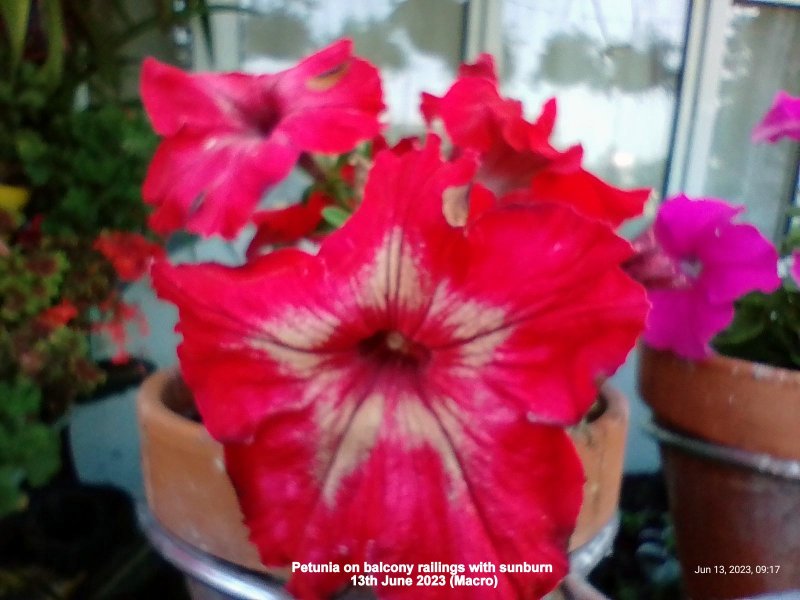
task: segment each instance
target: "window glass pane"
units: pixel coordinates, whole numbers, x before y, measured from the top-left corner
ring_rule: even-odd
[[[273,71],[291,66],[298,58],[344,36],[352,37],[359,53],[381,67],[390,122],[401,130],[422,128],[422,121],[418,111],[420,91],[444,92],[452,81],[461,58],[466,2],[462,0],[322,0],[256,0],[249,5],[260,12],[260,16],[247,16],[242,19],[243,69],[253,71]]]
[[[584,145],[586,167],[619,187],[647,186],[662,189],[670,143],[688,11],[688,0],[574,0],[562,2],[543,2],[536,0],[505,0],[503,4],[503,24],[504,56],[503,83],[508,95],[522,99],[532,115],[548,97],[557,96],[559,109],[556,141],[562,147],[578,142]]]
[[[757,225],[764,234],[777,239],[784,228],[785,208],[793,194],[791,190],[797,166],[797,145],[787,140],[774,145],[749,143],[751,130],[770,105],[777,90],[784,89],[796,96],[800,91],[800,9],[794,8],[735,3],[725,15],[725,22],[715,24],[725,32],[718,47],[707,47],[706,53],[719,53],[718,63],[706,64],[701,76],[702,85],[696,126],[692,136],[696,143],[687,169],[693,193],[726,198],[748,206],[747,219]]]

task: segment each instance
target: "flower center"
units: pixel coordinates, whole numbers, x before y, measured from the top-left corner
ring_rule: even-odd
[[[423,365],[430,359],[430,351],[422,345],[409,339],[396,330],[382,330],[363,340],[359,344],[359,351],[362,355],[385,364],[394,364],[407,367],[418,367]]]
[[[280,120],[280,117],[277,111],[270,110],[263,113],[259,114],[254,123],[257,130],[262,136],[266,137],[270,135]]]
[[[682,260],[680,263],[680,270],[683,274],[692,279],[698,278],[702,271],[703,266],[700,260],[696,259],[691,259],[689,260]]]
[[[282,117],[282,112],[280,106],[272,94],[267,93],[260,96],[258,109],[243,109],[242,111],[249,126],[261,137],[268,137],[279,123]]]

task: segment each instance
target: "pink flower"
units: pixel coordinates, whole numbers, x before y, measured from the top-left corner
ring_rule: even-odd
[[[583,477],[578,459],[563,427],[579,420],[595,399],[597,378],[615,371],[642,330],[647,305],[643,289],[620,270],[631,249],[606,226],[555,204],[491,208],[463,227],[450,226],[443,213],[443,194],[470,183],[476,165],[469,159],[443,164],[434,135],[424,149],[379,153],[367,182],[362,205],[341,228],[324,239],[316,256],[284,248],[236,269],[217,265],[156,265],[152,274],[159,294],[179,306],[182,341],[179,351],[182,371],[210,432],[225,444],[226,462],[253,539],[266,565],[302,562],[473,563],[488,560],[496,563],[541,562],[553,564],[553,573],[498,574],[498,588],[465,589],[458,597],[488,600],[542,597],[567,571],[566,546],[580,506]],[[325,599],[348,584],[350,573],[293,573],[288,590],[301,599]],[[381,598],[419,598],[418,587],[378,588]],[[453,598],[448,588],[425,588],[426,599]]]
[[[654,273],[649,283],[656,283],[647,291],[652,304],[644,340],[654,348],[672,351],[687,359],[701,359],[711,353],[710,340],[730,324],[734,315],[734,301],[752,291],[772,292],[781,284],[777,271],[777,253],[771,244],[751,225],[734,222],[734,218],[744,209],[713,199],[692,200],[685,196],[678,196],[662,204],[654,226],[655,239],[663,255],[652,253],[658,273]],[[673,275],[669,281],[663,276],[669,272],[663,261],[664,255],[670,260]]]
[[[93,245],[94,249],[101,253],[112,265],[121,281],[134,282],[147,273],[153,259],[165,257],[165,251],[159,244],[150,241],[140,234],[120,231],[103,232],[98,236]]]
[[[151,225],[158,233],[169,233],[181,227],[206,236],[218,234],[231,239],[246,224],[262,195],[273,185],[286,177],[303,152],[339,153],[351,150],[359,141],[372,138],[381,130],[376,116],[383,108],[379,76],[375,68],[366,61],[352,56],[352,41],[342,40],[305,59],[293,68],[271,75],[252,76],[240,73],[191,75],[148,58],[143,65],[141,88],[142,98],[156,132],[165,137],[151,163],[143,189],[144,200],[157,207],[151,218]]]
[[[800,98],[793,97],[784,91],[779,91],[776,95],[770,108],[759,123],[753,130],[751,138],[753,142],[760,142],[767,141],[773,143],[785,137],[800,141]]]
[[[627,191],[615,188],[581,168],[582,147],[574,146],[562,152],[551,146],[550,139],[555,125],[557,109],[555,98],[546,102],[538,119],[532,123],[524,119],[519,101],[502,98],[499,93],[493,63],[490,56],[483,54],[475,65],[463,65],[459,71],[460,77],[442,98],[423,93],[422,110],[428,123],[440,118],[457,151],[475,151],[482,157],[477,180],[499,197],[521,190],[531,190],[530,202],[552,202],[569,205],[586,216],[599,219],[616,226],[626,219],[640,214],[651,190],[643,189]]]

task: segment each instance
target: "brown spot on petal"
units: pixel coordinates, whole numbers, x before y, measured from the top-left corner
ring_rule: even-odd
[[[443,213],[446,220],[452,227],[462,227],[466,225],[469,213],[469,186],[465,185],[464,186],[450,187],[444,191],[442,200],[443,204]]]
[[[354,175],[353,188],[357,203],[360,203],[363,196],[368,174],[372,167],[372,161],[363,156],[356,154],[348,161],[354,168]]]
[[[307,89],[314,91],[321,92],[329,90],[341,80],[348,70],[349,63],[345,63],[331,70],[316,77],[309,79],[306,84]]]

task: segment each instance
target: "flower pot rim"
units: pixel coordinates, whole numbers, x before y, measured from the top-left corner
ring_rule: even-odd
[[[638,367],[638,390],[659,425],[688,436],[723,446],[736,448],[755,454],[761,454],[784,460],[800,460],[800,439],[796,433],[800,424],[800,372],[716,354],[703,361],[686,360],[670,352],[657,350],[643,344]]]
[[[168,369],[160,369],[148,376],[141,385],[138,396],[138,403],[140,410],[147,413],[148,418],[158,421],[171,428],[175,428],[177,434],[183,437],[200,437],[205,438],[209,437],[201,422],[195,421],[181,414],[165,403],[163,399],[170,394],[165,390],[172,382],[180,380],[181,376],[178,368],[173,367]]]
[[[164,421],[172,427],[178,428],[181,433],[196,435],[201,431],[204,438],[209,435],[201,421],[196,421],[181,414],[162,400],[170,395],[165,388],[175,381],[182,381],[182,375],[177,367],[159,369],[147,376],[140,387],[139,396],[140,406],[153,418]],[[584,423],[590,426],[603,418],[623,416],[627,418],[629,414],[629,408],[625,394],[607,379],[599,386],[598,394],[604,401],[602,410],[595,416]],[[565,429],[569,432],[583,424],[581,422]]]
[[[796,370],[772,365],[762,362],[733,357],[716,352],[705,358],[697,360],[682,357],[669,350],[662,350],[653,347],[642,341],[640,350],[660,355],[672,357],[675,361],[700,368],[721,371],[725,371],[731,376],[744,375],[753,375],[756,379],[787,386],[795,386],[800,385],[800,369]]]

